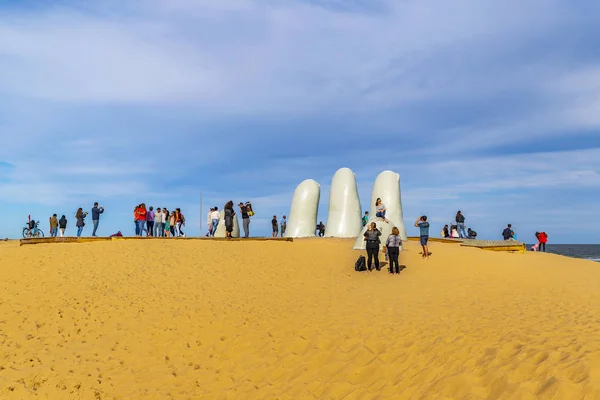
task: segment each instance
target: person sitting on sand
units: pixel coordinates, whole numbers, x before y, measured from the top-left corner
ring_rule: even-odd
[[[467,233],[467,239],[476,239],[477,233],[473,230],[470,228],[468,228]]]
[[[231,200],[225,205],[224,210],[224,217],[226,232],[226,238],[231,239],[232,235],[234,220],[235,211],[234,210],[234,204]]]
[[[429,258],[428,245],[427,246],[429,234],[429,224],[427,221],[427,216],[422,215],[415,223],[414,226],[420,228],[420,243],[422,247],[423,252],[422,254],[422,258],[427,259]]]
[[[502,233],[503,238],[504,240],[508,240],[512,239],[515,235],[513,230],[512,229],[512,225],[510,224],[508,224],[507,228],[504,229]]]
[[[390,262],[389,267],[389,274],[395,274],[393,273],[399,274],[400,270],[398,258],[399,258],[400,247],[402,243],[401,237],[399,235],[399,229],[393,226],[391,235],[389,235],[386,241],[386,245],[385,250]]]
[[[386,218],[386,210],[387,210],[385,206],[382,202],[380,198],[377,198],[376,203],[376,217],[383,219],[386,223],[389,222]]]
[[[364,239],[366,242],[366,247],[368,258],[367,265],[368,271],[372,271],[372,260],[374,261],[376,270],[380,272],[380,265],[378,255],[380,248],[380,240],[381,232],[377,228],[375,222],[372,222],[368,227],[367,231],[364,234]]]
[[[458,230],[456,225],[452,225],[451,228],[451,237],[454,238],[459,238],[459,235]]]
[[[441,237],[444,238],[449,238],[450,236],[449,230],[449,226],[447,225],[446,224],[441,232]]]

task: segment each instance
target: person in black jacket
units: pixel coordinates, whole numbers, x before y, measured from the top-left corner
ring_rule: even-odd
[[[459,210],[456,215],[455,219],[457,224],[457,228],[459,235],[460,238],[466,238],[467,236],[466,232],[465,231],[465,226],[464,221],[465,223],[465,218],[461,211]]]
[[[372,259],[374,259],[375,267],[377,271],[380,271],[380,267],[378,255],[380,248],[380,240],[381,232],[377,229],[375,221],[374,223],[373,221],[364,234],[364,239],[366,242],[366,248],[368,256],[367,267],[369,272],[372,270]]]
[[[67,220],[64,214],[62,216],[58,222],[59,222],[59,224],[60,236],[63,237],[67,226]]]
[[[234,209],[233,208],[233,201],[230,200],[225,206],[224,209],[224,218],[226,230],[226,238],[231,238],[231,234],[233,230],[233,220],[235,213]]]

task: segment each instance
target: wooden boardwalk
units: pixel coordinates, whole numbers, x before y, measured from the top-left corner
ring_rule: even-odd
[[[174,240],[178,241],[185,240],[218,241],[268,241],[293,242],[294,238],[279,238],[265,237],[243,238],[233,238],[229,239],[225,238],[191,237],[179,237],[175,238],[171,237],[130,237],[125,236],[121,237],[57,237],[35,238],[20,239],[20,246],[26,245],[39,244],[68,243],[78,243],[101,242],[111,241],[134,240]]]
[[[453,243],[466,247],[476,247],[484,250],[497,251],[517,251],[522,253],[526,251],[526,244],[515,240],[484,240],[470,239],[448,238],[434,238],[430,237],[428,242]],[[413,241],[419,241],[419,237],[409,237],[408,240]]]

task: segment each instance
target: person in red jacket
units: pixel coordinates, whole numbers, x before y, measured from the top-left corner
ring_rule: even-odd
[[[142,203],[134,209],[134,219],[136,227],[136,236],[141,236],[144,229],[144,225],[146,224],[146,215],[147,213],[145,204]]]
[[[547,234],[544,232],[540,232],[538,235],[538,239],[539,245],[538,250],[541,251],[545,252],[546,250],[546,245],[548,238]]]

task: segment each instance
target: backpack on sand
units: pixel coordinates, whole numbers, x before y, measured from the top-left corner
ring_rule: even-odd
[[[368,270],[367,269],[366,264],[366,259],[362,254],[358,259],[355,264],[355,271],[359,272]]]

